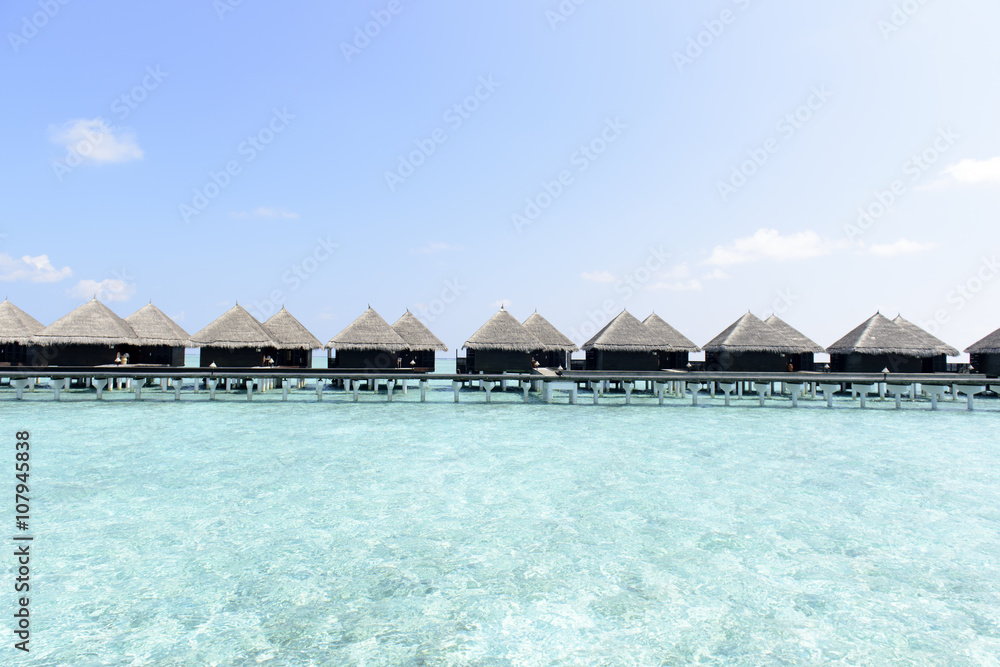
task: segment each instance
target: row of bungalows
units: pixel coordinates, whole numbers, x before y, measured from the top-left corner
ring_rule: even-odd
[[[234,367],[272,366],[310,368],[313,349],[328,348],[328,368],[347,371],[405,369],[423,372],[435,371],[435,354],[448,348],[408,310],[391,326],[371,306],[325,346],[284,308],[262,323],[238,304],[193,336],[151,303],[124,319],[94,298],[46,327],[6,299],[0,305],[0,366],[98,366],[119,363],[183,366],[185,348],[200,347],[199,366]],[[878,312],[829,347],[829,371],[856,373],[934,373],[947,371],[947,357],[960,352],[901,316],[891,320]],[[479,373],[523,372],[537,367],[571,368],[571,355],[579,348],[536,311],[522,323],[502,307],[464,345],[468,353],[460,372]],[[747,312],[704,346],[706,371],[763,372],[814,370],[814,354],[825,352],[822,347],[773,314],[764,321]],[[689,355],[700,348],[655,313],[641,321],[624,310],[583,345],[586,370],[641,371],[690,369]],[[966,349],[974,371],[991,376],[1000,375],[1000,328]]]

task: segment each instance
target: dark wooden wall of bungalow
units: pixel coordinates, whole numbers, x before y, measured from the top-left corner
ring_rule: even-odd
[[[402,367],[402,352],[396,352],[384,350],[337,350],[334,358],[330,361],[331,367],[343,370],[390,370]]]
[[[836,372],[867,373],[880,373],[886,368],[893,373],[924,373],[945,372],[947,368],[947,355],[939,355],[927,358],[919,358],[910,356],[885,354],[879,355],[872,355],[856,353],[846,354],[831,354],[831,371]]]
[[[723,352],[706,352],[705,368],[709,371],[756,372],[788,372],[788,363],[792,363],[792,371],[813,371],[813,353],[807,353],[745,352]]]
[[[532,357],[529,352],[518,352],[489,349],[467,350],[468,373],[502,373],[506,371],[528,371],[533,368]]]
[[[658,364],[660,369],[686,369],[689,359],[689,354],[687,351],[673,352],[661,352],[658,352]]]
[[[402,360],[402,368],[406,369],[411,367],[410,361],[414,361],[413,368],[426,369],[428,373],[435,370],[436,355],[434,350],[409,350],[397,354]]]
[[[130,346],[123,346],[122,352],[129,354],[128,364],[147,364],[177,366],[184,366],[184,361],[185,348],[181,347],[157,346]]]
[[[214,347],[201,347],[199,355],[200,359],[199,364],[203,368],[215,363],[217,367],[231,367],[235,368],[258,367],[263,365],[265,356],[270,356],[277,361],[277,351],[273,348],[262,348],[250,347],[233,349]]]
[[[984,374],[990,377],[1000,377],[1000,354],[975,353],[970,355],[970,362],[974,372]]]
[[[655,352],[633,352],[592,350],[586,351],[586,370],[637,371],[654,371],[659,370],[660,362],[660,354]]]

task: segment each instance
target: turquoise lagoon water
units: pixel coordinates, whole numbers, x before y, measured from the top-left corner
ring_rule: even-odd
[[[444,385],[423,405],[415,390],[391,403],[367,393],[356,405],[332,393],[320,404],[308,389],[281,404],[279,392],[253,398],[233,394],[214,404],[187,391],[179,404],[151,389],[138,404],[124,391],[101,403],[82,393],[56,404],[42,391],[17,404],[4,388],[0,408],[9,435],[26,427],[32,433],[32,653],[18,665],[821,665],[996,665],[1000,649],[1000,450],[996,407],[978,412],[874,409],[770,408],[689,407],[679,399],[660,409],[647,397],[638,404],[522,405],[518,393],[454,404]],[[15,654],[8,620],[3,655]],[[12,502],[2,512],[12,526]]]

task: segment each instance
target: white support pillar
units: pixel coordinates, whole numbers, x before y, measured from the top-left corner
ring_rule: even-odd
[[[500,390],[502,391],[506,391],[507,387],[507,380],[505,379],[501,379],[499,385]]]
[[[840,384],[820,383],[819,387],[822,391],[828,408],[832,408],[834,395],[840,388]]]
[[[322,402],[325,385],[323,378],[317,378],[315,389],[318,402]]]
[[[387,402],[393,402],[393,396],[395,385],[395,379],[386,379],[387,397]]]
[[[607,393],[609,389],[609,381],[607,380],[603,380],[601,384],[601,391],[602,395]]]
[[[225,391],[226,393],[230,393],[232,388],[232,378],[226,378],[226,387]]]
[[[62,381],[63,383],[63,389],[69,390],[70,388],[71,383],[71,379],[67,377]]]
[[[399,380],[399,381],[401,385],[401,391],[404,396],[407,395],[408,383],[407,378],[403,378]]]
[[[165,378],[160,378],[160,389],[165,392],[167,389],[167,378],[163,377]]]
[[[419,382],[420,394],[420,401],[425,403],[426,399],[426,394],[428,383],[428,381],[422,378]]]
[[[351,390],[353,394],[353,402],[357,403],[359,400],[359,393],[361,382],[360,380],[352,379],[350,382]]]
[[[62,380],[54,380],[53,383],[53,397],[55,401],[60,401],[60,395],[62,388]]]
[[[600,395],[599,386],[595,384],[593,390],[592,396],[594,405],[599,405],[599,399]]]
[[[551,382],[543,382],[542,392],[543,394],[543,399],[545,403],[552,403],[552,394],[553,390]]]
[[[690,391],[692,398],[692,406],[698,406],[698,395],[701,388],[701,382],[685,382],[685,390]]]
[[[217,378],[206,378],[206,385],[209,390],[209,400],[215,400],[215,394],[219,381]]]
[[[956,401],[957,399],[956,389],[956,385],[951,383],[950,390],[951,401]]]
[[[536,381],[532,381],[532,390],[537,392],[541,392],[542,390],[542,381],[540,380],[534,380]]]
[[[578,385],[575,383],[573,383],[569,393],[569,404],[574,405],[578,404]]]
[[[860,407],[865,409],[867,394],[873,392],[877,391],[877,385],[875,384],[852,383],[852,393],[856,391],[860,397]]]
[[[967,407],[968,411],[973,411],[974,408],[973,403],[973,399],[976,394],[984,392],[987,388],[984,386],[964,386],[958,386],[956,389],[959,394],[966,394],[968,403]]]
[[[710,391],[710,398],[715,398],[716,392],[716,387],[717,383],[713,381],[709,383]]]
[[[798,407],[798,398],[800,394],[804,393],[805,387],[802,383],[783,383],[791,394],[792,406],[794,408]]]
[[[759,398],[759,403],[760,407],[765,407],[765,400],[769,392],[770,386],[770,382],[754,382],[753,385],[754,389],[757,391]]]
[[[737,397],[742,400],[744,389],[744,381],[740,381],[736,384],[738,384],[738,392]]]
[[[247,400],[252,401],[253,394],[254,388],[254,379],[248,378],[246,380],[246,388]],[[178,398],[179,396],[179,389],[178,391]]]
[[[103,392],[105,388],[108,384],[108,379],[99,379],[95,378],[93,381],[93,385],[96,390],[96,396],[97,400],[102,400],[103,396]]]
[[[631,395],[634,388],[634,382],[630,381],[623,381],[622,385],[625,392],[626,398],[626,405],[631,405]]]
[[[141,380],[137,380],[134,387],[135,395],[135,400],[137,401],[141,400],[141,388],[143,383]]]
[[[459,404],[460,398],[459,399],[460,394],[461,382],[452,380],[452,385],[454,397],[454,402]]]
[[[660,382],[654,382],[654,389],[656,393],[659,405],[664,405],[664,383]]]
[[[28,386],[28,379],[13,379],[11,382],[15,388],[16,392],[16,400],[23,400],[23,392],[24,388]]]
[[[491,404],[492,400],[492,392],[497,383],[491,381],[483,381],[481,384],[486,393],[486,402]]]
[[[879,400],[884,400],[886,391],[886,382],[878,383],[879,396]]]
[[[895,409],[901,409],[901,400],[902,396],[911,390],[911,385],[907,384],[906,385],[894,384],[886,384],[885,389],[889,393],[895,398]]]
[[[939,398],[943,396],[947,388],[946,386],[938,385],[929,385],[923,384],[923,391],[931,396],[931,409],[935,412],[937,409],[937,405]]]
[[[730,383],[718,383],[720,388],[724,393],[725,406],[728,407],[730,406],[730,395],[736,387],[736,383]]]
[[[283,402],[287,401],[289,386],[289,382],[287,379],[282,381],[282,400]]]
[[[529,400],[529,392],[531,388],[531,382],[527,381],[521,381],[520,384],[523,394],[523,402],[528,404]]]

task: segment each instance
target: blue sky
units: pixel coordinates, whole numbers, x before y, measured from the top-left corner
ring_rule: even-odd
[[[460,346],[503,302],[521,320],[537,310],[579,343],[623,307],[642,318],[653,310],[701,345],[749,309],[763,317],[773,312],[826,346],[878,310],[911,319],[961,349],[1000,326],[997,212],[1000,208],[1000,154],[997,26],[1000,6],[985,0],[844,0],[835,4],[746,0],[688,3],[582,1],[437,3],[401,0],[345,3],[187,0],[171,3],[18,1],[0,7],[6,145],[0,165],[0,286],[11,300],[47,325],[95,294],[123,317],[151,300],[193,334],[238,301],[262,320],[283,304],[322,340],[331,338],[371,304],[391,323],[409,307],[453,349]]]

